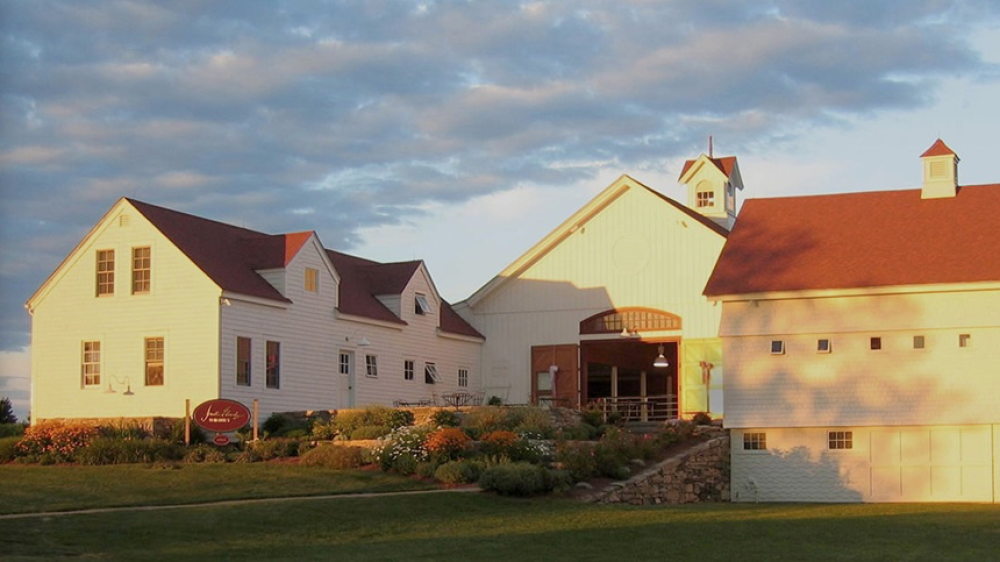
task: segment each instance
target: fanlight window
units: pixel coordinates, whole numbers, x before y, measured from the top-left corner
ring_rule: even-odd
[[[580,324],[580,334],[604,334],[621,333],[626,330],[630,333],[649,331],[676,330],[681,329],[681,317],[658,310],[642,308],[627,308],[622,309],[606,311],[583,320]]]

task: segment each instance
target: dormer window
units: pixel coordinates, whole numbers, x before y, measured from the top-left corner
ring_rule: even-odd
[[[315,293],[318,292],[319,276],[319,270],[312,268],[305,268],[304,277],[304,291]]]
[[[714,205],[714,191],[698,191],[696,194],[696,205],[698,208],[713,207]]]
[[[419,293],[415,295],[415,313],[421,315],[433,314],[433,310],[426,296],[427,295],[419,294]]]

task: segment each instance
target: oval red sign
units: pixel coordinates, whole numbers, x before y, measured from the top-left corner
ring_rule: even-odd
[[[237,430],[248,424],[251,418],[249,409],[241,403],[226,399],[215,399],[204,402],[195,408],[191,418],[196,424],[206,430],[223,433]]]
[[[228,436],[224,434],[216,434],[213,439],[213,443],[219,446],[224,446],[229,444],[230,440]]]

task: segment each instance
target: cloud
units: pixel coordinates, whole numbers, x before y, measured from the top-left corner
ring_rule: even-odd
[[[695,3],[570,1],[506,3],[380,1],[323,3],[173,3],[114,0],[87,3],[41,0],[4,6],[0,25],[0,215],[0,349],[16,349],[28,342],[23,302],[118,197],[128,196],[268,232],[317,229],[326,244],[348,250],[360,241],[359,229],[406,224],[434,205],[461,205],[474,199],[524,187],[566,186],[614,172],[657,168],[701,146],[708,133],[724,134],[733,148],[763,144],[885,110],[911,110],[931,102],[942,79],[969,76],[996,81],[997,71],[960,30],[997,23],[999,11],[991,2],[786,2],[750,3],[716,0]]]

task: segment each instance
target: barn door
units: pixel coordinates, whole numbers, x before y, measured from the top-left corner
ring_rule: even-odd
[[[554,404],[566,407],[579,408],[579,347],[575,344],[562,345],[533,346],[531,352],[531,402],[535,404]]]

